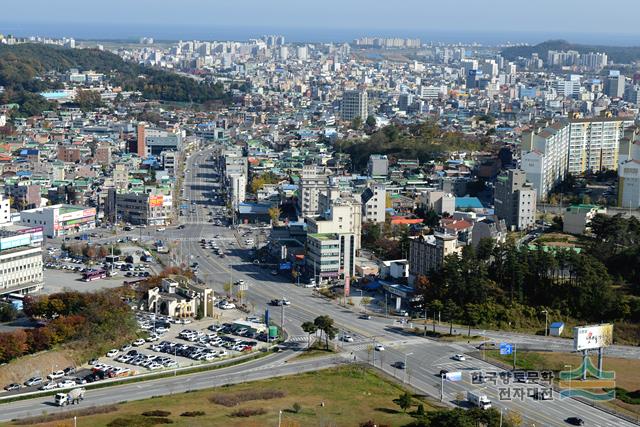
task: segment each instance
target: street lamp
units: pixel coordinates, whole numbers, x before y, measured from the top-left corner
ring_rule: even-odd
[[[406,383],[407,371],[408,370],[407,363],[408,356],[413,355],[413,352],[409,353],[406,353],[404,356],[405,360],[404,365],[404,372],[403,383]]]
[[[545,337],[548,336],[548,311],[546,310],[544,310],[540,312],[545,314]]]

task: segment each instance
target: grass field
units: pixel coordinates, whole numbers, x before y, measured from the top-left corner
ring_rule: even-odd
[[[108,413],[77,417],[77,425],[97,427],[153,426],[152,417],[141,416],[143,412],[158,410],[171,412],[165,418],[172,421],[172,426],[196,427],[201,426],[232,426],[243,427],[277,425],[279,412],[282,411],[282,426],[311,426],[316,425],[355,426],[368,420],[374,420],[376,424],[395,426],[405,425],[412,420],[411,416],[402,412],[393,400],[405,391],[401,387],[361,367],[346,367],[213,389],[195,392],[160,397],[142,401],[120,404]],[[34,425],[52,427],[73,426],[73,420],[51,421]],[[211,402],[220,396],[227,398],[236,396],[241,402],[234,406]],[[251,392],[270,393],[273,398],[244,401]],[[245,417],[231,416],[235,411],[246,412],[264,409],[264,414]],[[180,414],[190,411],[203,411],[205,415],[186,417]],[[423,403],[427,411],[434,408],[416,398],[415,403]],[[84,403],[90,406],[90,395]],[[297,405],[300,411],[293,411]]]

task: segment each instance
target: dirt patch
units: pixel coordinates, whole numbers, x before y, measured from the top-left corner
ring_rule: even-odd
[[[29,378],[33,376],[40,376],[45,377],[53,370],[63,369],[70,366],[76,366],[69,350],[60,350],[58,351],[49,351],[37,354],[24,356],[0,367],[0,386],[3,387],[8,384],[13,383],[22,383]]]

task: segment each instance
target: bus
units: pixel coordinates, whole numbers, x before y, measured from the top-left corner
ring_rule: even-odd
[[[105,279],[107,276],[107,272],[101,269],[97,269],[99,270],[90,270],[83,273],[82,280],[86,282],[88,282],[96,280]]]

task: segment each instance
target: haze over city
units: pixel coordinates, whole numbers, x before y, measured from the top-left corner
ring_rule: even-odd
[[[106,4],[93,1],[67,0],[62,2],[34,1],[4,3],[0,21],[5,31],[21,36],[35,34],[58,37],[71,36],[78,38],[119,39],[148,35],[161,39],[226,39],[243,40],[264,33],[284,34],[292,41],[347,41],[362,35],[414,37],[444,42],[465,42],[500,43],[508,41],[539,42],[552,38],[565,38],[575,42],[633,45],[638,39],[636,17],[639,5],[633,0],[617,1],[614,7],[605,7],[601,2],[572,0],[562,1],[542,0],[534,3],[521,0],[497,0],[482,2],[468,0],[438,1],[402,0],[389,5],[382,2],[358,0],[342,1],[303,2],[290,0],[261,1],[251,0],[241,3],[200,0],[185,0],[176,5],[164,1],[142,0],[135,1],[115,0]],[[583,11],[592,11],[577,17]]]

